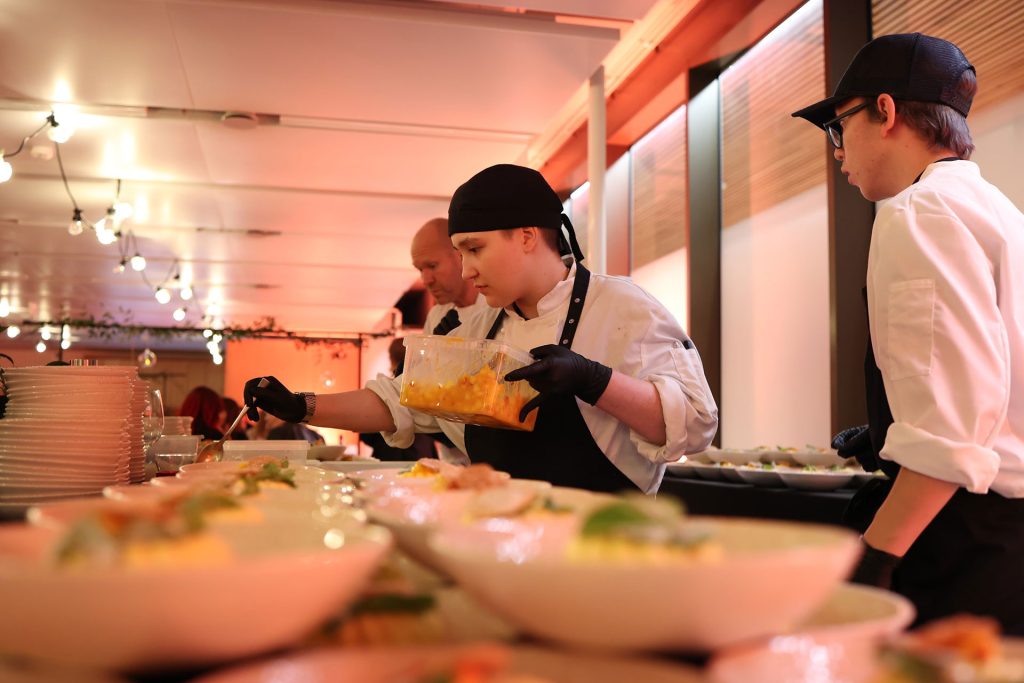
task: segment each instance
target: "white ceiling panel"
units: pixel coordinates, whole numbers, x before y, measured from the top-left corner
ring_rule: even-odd
[[[164,3],[126,0],[0,0],[0,91],[4,96],[48,101],[190,108],[194,107]]]
[[[192,94],[199,109],[226,109],[343,119],[373,120],[531,132],[539,132],[614,45],[614,40],[597,39],[405,20],[389,13],[377,19],[346,11],[344,3],[271,3],[253,8],[237,3],[167,3]]]
[[[122,322],[171,326],[180,281],[193,284],[196,293],[185,324],[196,324],[205,312],[227,325],[246,326],[267,315],[294,332],[341,333],[373,330],[418,278],[409,261],[409,241],[426,219],[445,215],[454,188],[486,166],[515,160],[601,62],[622,30],[648,10],[655,0],[528,0],[518,3],[407,2],[403,0],[0,0],[0,143],[15,170],[10,182],[0,183],[0,292],[15,308],[8,322],[110,314]],[[98,221],[114,200],[119,178],[122,200],[134,204],[136,215],[121,226],[122,241],[103,247],[90,229],[75,237],[67,232],[73,210],[45,131],[12,158],[22,138],[40,126],[55,102],[59,121],[68,109],[76,116],[74,135],[59,147],[71,190],[88,221]],[[242,130],[221,123],[223,112],[257,113],[259,125]],[[137,252],[148,260],[145,272],[114,272],[120,260]],[[168,283],[176,293],[171,304],[158,304],[152,289]]]

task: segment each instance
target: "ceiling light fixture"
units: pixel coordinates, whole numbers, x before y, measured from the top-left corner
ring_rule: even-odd
[[[5,297],[0,297],[0,318],[6,317],[11,313],[10,304],[8,299],[5,295]]]
[[[134,256],[131,257],[130,262],[131,266],[134,271],[139,272],[145,270],[146,266],[146,260],[140,253],[136,252]]]
[[[122,257],[119,263],[113,268],[113,272],[116,274],[124,273],[128,264],[126,259]]]
[[[190,285],[184,285],[180,290],[179,294],[181,299],[185,301],[190,301],[193,297],[193,291]]]
[[[39,341],[35,347],[36,351],[40,353],[44,353],[47,349],[46,345],[43,341]]]
[[[40,331],[40,336],[43,341],[47,341],[51,339],[51,333],[49,328],[43,327]]]
[[[187,311],[185,307],[180,307],[175,309],[172,316],[176,321],[180,322],[186,319]]]
[[[8,337],[12,339],[16,338],[20,333],[20,328],[15,325],[12,325],[8,327],[6,332]]]
[[[170,302],[171,297],[170,293],[166,289],[162,287],[158,287],[155,292],[155,297],[157,301],[161,304],[166,304]]]
[[[60,346],[63,350],[67,350],[70,349],[71,345],[71,340],[69,339],[63,339],[60,344]]]

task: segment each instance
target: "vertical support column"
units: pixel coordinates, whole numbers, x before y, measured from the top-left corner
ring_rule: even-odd
[[[863,198],[859,191],[847,182],[833,158],[831,146],[822,134],[822,145],[828,152],[827,177],[829,227],[831,394],[831,424],[833,433],[847,427],[865,423],[867,419],[863,369],[863,364],[867,341],[867,320],[862,291],[866,281],[866,266],[875,206]],[[826,83],[826,93],[832,93],[856,52],[871,38],[871,0],[823,0]]]
[[[592,74],[589,83],[588,149],[587,160],[589,181],[588,244],[587,265],[591,271],[600,274],[606,274],[606,203],[605,199],[606,149],[607,137],[606,126],[605,75],[603,64]]]
[[[717,64],[690,71],[690,98],[687,107],[687,132],[689,207],[689,302],[690,320],[688,332],[701,355],[706,378],[720,410],[722,402],[721,319],[721,107]],[[721,432],[715,435],[714,444],[721,446]]]

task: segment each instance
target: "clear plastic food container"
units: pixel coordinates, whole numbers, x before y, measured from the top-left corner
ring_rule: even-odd
[[[539,394],[526,381],[506,382],[502,378],[509,372],[533,363],[534,359],[527,353],[503,343],[489,340],[475,340],[433,335],[413,335],[404,338],[406,353],[400,398],[400,404],[444,419],[482,426],[533,431],[538,410],[531,411],[525,422],[519,422],[519,413],[524,404]]]
[[[262,456],[269,456],[288,459],[290,463],[301,464],[305,463],[310,444],[303,440],[258,440],[230,441],[223,442],[224,461],[248,460]]]

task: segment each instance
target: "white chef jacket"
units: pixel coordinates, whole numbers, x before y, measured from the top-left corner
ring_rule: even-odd
[[[881,456],[914,471],[982,494],[990,489],[1006,497],[1024,498],[1024,215],[997,189],[982,178],[977,164],[961,160],[929,164],[918,182],[882,204],[875,219],[868,260],[867,285],[870,330],[875,358],[881,372],[894,421],[889,429]]]
[[[485,297],[478,293],[475,301],[468,306],[462,307],[456,307],[454,303],[441,304],[437,304],[428,311],[424,324],[423,329],[426,334],[431,334],[434,329],[437,325],[448,312],[454,308],[457,309],[460,322],[464,320],[470,315],[472,311],[478,308],[488,309]]]
[[[705,378],[699,355],[674,317],[646,291],[624,278],[593,274],[571,350],[629,376],[651,382],[659,393],[667,437],[665,445],[651,444],[619,420],[600,409],[577,399],[580,412],[598,448],[646,494],[658,491],[667,463],[678,460],[683,454],[703,451],[710,443],[718,426],[718,411]],[[573,265],[568,276],[538,301],[538,316],[526,321],[511,308],[495,339],[525,350],[546,344],[556,344],[566,318],[576,270]],[[465,452],[464,424],[436,418],[399,405],[400,379],[380,375],[366,385],[386,403],[397,427],[394,433],[383,433],[388,444],[402,448],[411,444],[415,432],[443,432]],[[452,335],[484,339],[498,312],[493,309],[476,309]]]

